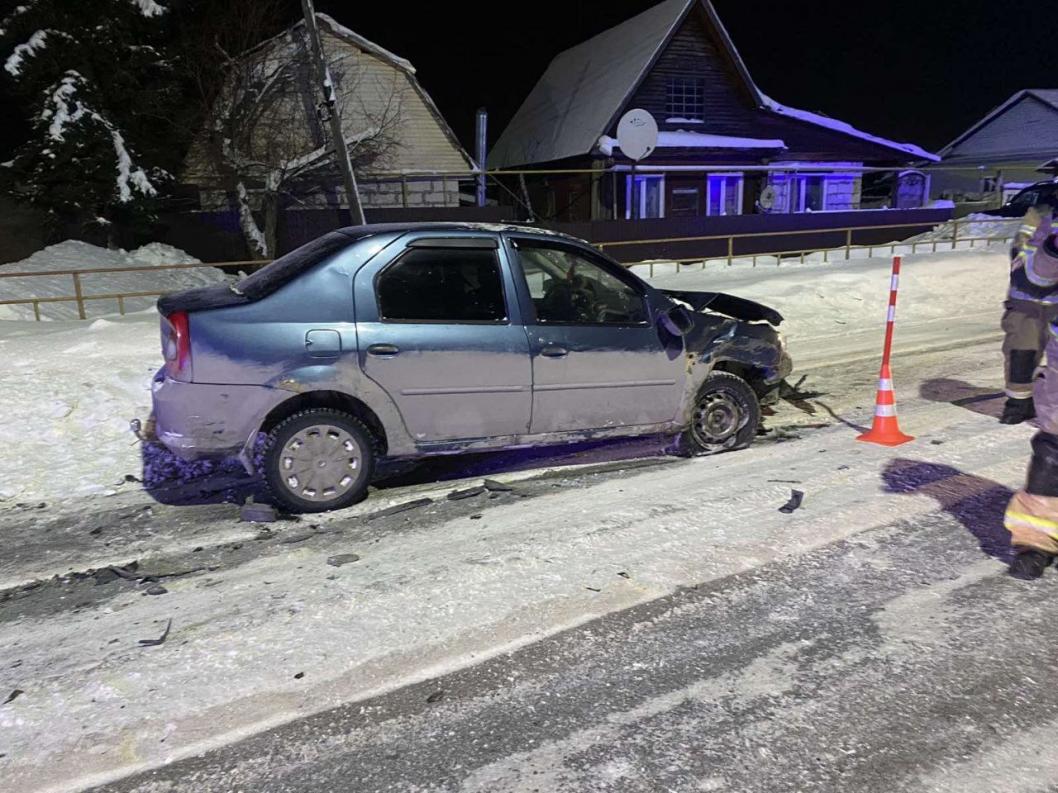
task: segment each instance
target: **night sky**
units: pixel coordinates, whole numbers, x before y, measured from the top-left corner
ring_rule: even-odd
[[[782,103],[831,115],[876,134],[937,150],[1009,95],[1022,88],[1058,88],[1055,71],[1056,29],[1052,3],[1024,0],[791,0],[713,0],[758,86]],[[474,112],[481,105],[490,111],[490,141],[494,141],[555,54],[654,5],[650,0],[610,0],[588,3],[565,0],[524,0],[504,3],[469,0],[423,3],[316,0],[317,9],[414,63],[422,83],[469,151],[473,151]],[[26,131],[24,123],[10,118],[0,129],[0,154],[6,155]],[[300,17],[300,0],[287,0],[291,24]],[[0,111],[8,106],[5,81],[0,82]],[[0,0],[4,10],[16,0]]]
[[[1019,89],[1058,87],[1055,61],[1058,39],[1052,3],[1021,0],[877,0],[713,0],[717,10],[759,87],[780,102],[833,116],[873,133],[937,150],[983,115]],[[474,110],[483,105],[490,110],[490,141],[495,139],[555,54],[655,4],[649,0],[607,0],[602,4],[566,0],[527,0],[523,2],[368,3],[345,0],[316,0],[318,9],[414,63],[420,80],[471,152]]]

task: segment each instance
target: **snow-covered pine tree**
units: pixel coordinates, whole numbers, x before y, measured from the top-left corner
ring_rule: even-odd
[[[0,22],[0,75],[11,83],[31,126],[31,134],[0,171],[4,191],[47,210],[62,221],[109,228],[114,224],[134,224],[151,218],[158,196],[179,156],[167,134],[179,94],[162,46],[167,8],[154,0],[21,0]]]

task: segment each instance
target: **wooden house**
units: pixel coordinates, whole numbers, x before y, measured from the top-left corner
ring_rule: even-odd
[[[1058,154],[1058,89],[1026,89],[1018,92],[989,112],[940,151],[941,165],[931,172],[933,194],[938,197],[960,200],[974,200],[1004,189],[1009,193],[1029,184],[1046,179],[1045,174],[1055,171],[1050,163]]]
[[[188,155],[181,180],[198,189],[202,209],[223,209],[242,185],[255,212],[261,208],[263,193],[279,193],[286,209],[346,205],[341,193],[341,181],[329,152],[325,109],[313,106],[310,98],[320,94],[312,69],[303,20],[286,31],[239,56],[227,67],[229,80]],[[451,207],[460,205],[459,181],[449,178],[400,178],[400,174],[431,172],[465,173],[476,167],[417,78],[412,64],[323,14],[318,14],[322,45],[335,86],[345,136],[360,180],[361,201],[366,208]],[[373,178],[372,174],[386,174],[387,178]]]
[[[937,158],[913,144],[890,141],[824,115],[787,107],[759,91],[710,2],[703,0],[668,0],[556,56],[497,141],[487,160],[490,168],[583,169],[594,173],[548,176],[539,197],[544,215],[563,220],[681,217],[847,210],[860,208],[864,167],[900,169]],[[657,147],[633,172],[633,162],[623,156],[615,138],[619,118],[632,107],[650,112],[660,126]],[[927,198],[924,179],[916,172],[900,178],[904,206],[923,206]]]

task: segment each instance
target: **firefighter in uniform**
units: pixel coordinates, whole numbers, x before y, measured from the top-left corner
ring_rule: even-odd
[[[1038,243],[1036,233],[1042,221],[1051,219],[1051,207],[1043,206],[1028,211],[1018,232],[1011,253],[1010,283],[1001,325],[1005,335],[1002,349],[1005,361],[1005,391],[1007,398],[1000,421],[1005,424],[1017,424],[1033,418],[1036,414],[1033,398],[1033,376],[1041,361],[1048,342],[1050,324],[1058,315],[1058,286],[1038,277],[1032,264]]]
[[[1058,554],[1058,325],[1053,320],[1047,328],[1046,367],[1032,385],[1039,432],[1032,438],[1032,454],[1024,488],[1015,493],[1008,505],[1005,516],[1005,526],[1011,534],[1011,542],[1016,553],[1011,565],[1011,574],[1021,578],[1038,578]],[[1034,234],[1027,242],[1021,267],[1025,270],[1025,279],[1043,290],[1058,289],[1058,243],[1051,227],[1053,218],[1045,212]]]

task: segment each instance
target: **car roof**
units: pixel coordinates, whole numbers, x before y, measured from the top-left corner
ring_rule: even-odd
[[[360,237],[371,234],[395,232],[438,231],[485,232],[497,233],[501,232],[516,233],[563,239],[585,245],[585,240],[567,234],[533,225],[510,222],[494,223],[480,222],[422,221],[420,222],[394,223],[372,223],[341,228],[340,232],[349,236]]]

